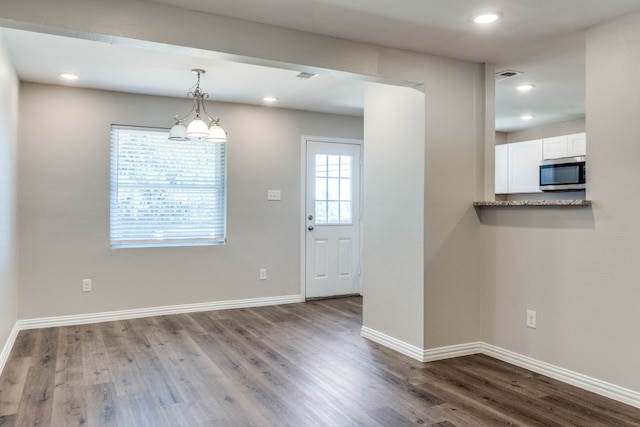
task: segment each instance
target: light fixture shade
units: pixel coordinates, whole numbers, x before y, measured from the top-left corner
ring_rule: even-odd
[[[209,129],[206,123],[201,119],[196,117],[193,121],[191,121],[187,128],[187,136],[190,138],[207,138],[209,135]]]
[[[209,128],[209,135],[207,138],[208,141],[217,142],[227,142],[227,135],[225,130],[216,122],[213,122]]]
[[[171,129],[169,135],[169,140],[178,140],[205,139],[209,141],[220,142],[227,142],[226,132],[219,126],[219,118],[213,118],[206,110],[204,101],[210,96],[207,93],[202,91],[200,87],[200,79],[202,74],[207,72],[202,69],[192,69],[191,71],[197,75],[197,81],[195,86],[189,91],[187,95],[192,98],[193,105],[190,111],[184,116],[175,115],[175,124]],[[192,113],[196,113],[194,118],[186,128],[184,123]],[[210,121],[208,126],[202,118],[206,118]]]
[[[180,141],[184,141],[188,140],[187,135],[187,128],[183,125],[181,121],[180,121],[174,125],[171,129],[169,135],[169,139],[172,140]]]

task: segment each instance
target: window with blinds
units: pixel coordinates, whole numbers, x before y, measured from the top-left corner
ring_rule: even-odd
[[[226,240],[226,143],[210,142],[205,140],[173,141],[168,140],[168,130],[114,125],[111,129],[110,234],[111,247],[143,247],[203,245],[224,244]]]

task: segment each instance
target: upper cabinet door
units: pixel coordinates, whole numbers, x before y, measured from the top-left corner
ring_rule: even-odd
[[[568,135],[567,140],[568,138],[568,157],[578,156],[582,156],[586,155],[586,133],[580,133],[576,134]]]
[[[548,138],[543,138],[543,159],[553,159],[567,157],[569,156],[568,151],[568,139],[567,135],[563,135],[565,136],[560,136]]]
[[[508,144],[504,144],[495,146],[495,194],[504,194],[508,193]]]
[[[536,193],[541,192],[539,188],[539,165],[542,158],[542,139],[509,144],[508,153],[508,187],[509,193]]]

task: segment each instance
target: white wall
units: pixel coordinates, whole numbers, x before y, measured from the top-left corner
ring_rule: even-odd
[[[640,297],[640,169],[637,164],[640,157],[640,84],[640,14],[636,13],[590,29],[587,35],[586,131],[588,135],[589,179],[587,198],[593,201],[592,208],[564,209],[485,209],[480,212],[483,236],[482,253],[486,287],[484,294],[485,313],[484,340],[494,345],[640,392],[640,372],[638,368],[640,313],[639,307]],[[525,328],[525,309],[537,310],[537,329]]]
[[[16,168],[18,101],[18,80],[12,65],[8,57],[3,38],[0,33],[0,353],[17,319],[18,294],[17,259],[17,235]]]
[[[425,348],[429,349],[469,342],[476,342],[481,337],[481,287],[478,278],[480,274],[480,232],[479,221],[471,202],[483,198],[484,160],[484,101],[483,66],[479,64],[463,64],[451,62],[444,62],[437,67],[431,66],[435,73],[425,82],[425,140],[425,216],[424,220],[425,262],[424,268],[425,280],[424,302],[425,318]]]
[[[367,327],[424,349],[424,310],[422,302],[424,298],[424,130],[424,94],[414,89],[370,83],[365,88],[365,108],[364,205],[364,227],[365,243],[363,260],[364,270],[363,277],[364,289],[363,324]],[[390,269],[389,265],[403,265],[402,269]],[[393,123],[381,130],[380,122]],[[395,318],[393,322],[388,321],[389,315]],[[416,325],[410,329],[404,325]]]
[[[424,284],[422,308],[424,319],[423,349],[427,349],[478,341],[481,335],[481,313],[480,250],[480,226],[472,202],[483,198],[484,166],[485,153],[484,138],[485,126],[484,65],[389,49],[380,49],[378,72],[382,76],[421,83],[424,95],[424,187],[411,187],[413,198],[424,198],[424,259],[422,263]],[[400,322],[405,318],[395,309],[375,311],[380,321],[385,321],[387,330],[405,330],[404,334],[409,334],[419,326]],[[395,257],[395,262],[386,261],[388,271],[412,271],[412,258]],[[408,292],[411,284],[397,280],[378,284],[388,288],[398,287],[398,292]],[[365,187],[375,177],[371,174],[381,174],[379,179],[384,179],[387,171],[368,169],[365,176]],[[396,109],[397,114],[412,108],[412,104],[406,101],[387,106]],[[394,129],[394,122],[377,120],[374,116],[370,122]],[[395,205],[396,215],[400,215],[405,205]],[[365,124],[368,120],[369,104],[365,108]],[[369,251],[367,234],[365,229],[365,248]],[[366,124],[367,132],[376,132]],[[379,301],[379,306],[383,306],[385,301]],[[365,307],[369,301],[365,295]],[[410,306],[404,310],[414,311]],[[365,159],[367,151],[365,138]],[[413,301],[419,307],[421,302]],[[372,266],[365,265],[365,270]]]
[[[174,115],[191,108],[188,100],[23,83],[21,87],[21,116],[19,162],[20,242],[20,318],[33,318],[180,304],[300,294],[300,217],[301,135],[314,135],[362,139],[362,118],[232,104],[211,104],[207,109],[220,116],[228,135],[228,244],[223,246],[131,249],[109,249],[109,132],[111,123],[170,127]],[[266,202],[267,189],[281,189],[282,202]],[[82,278],[93,279],[93,292],[81,293]],[[268,268],[268,281],[258,281],[258,268]],[[25,119],[38,117],[38,127]],[[69,133],[72,122],[75,130]]]

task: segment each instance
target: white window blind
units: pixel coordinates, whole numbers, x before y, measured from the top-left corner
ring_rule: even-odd
[[[113,125],[111,129],[111,189],[110,238],[112,247],[186,246],[193,245],[222,244],[226,243],[226,143],[210,142],[205,140],[169,141],[167,130]]]

